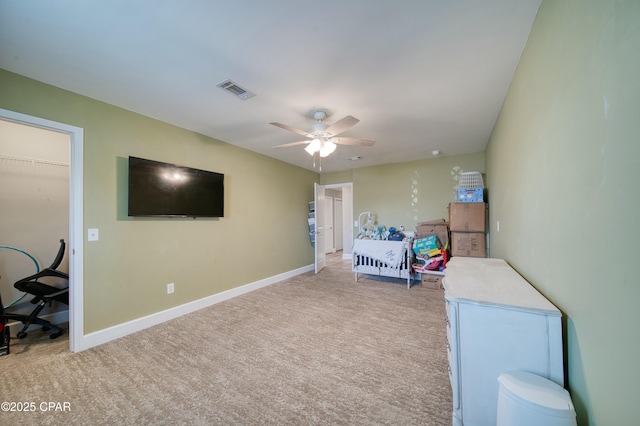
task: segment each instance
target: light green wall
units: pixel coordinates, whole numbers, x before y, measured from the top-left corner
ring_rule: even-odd
[[[313,197],[313,184],[320,175],[147,117],[0,70],[0,107],[6,109],[84,128],[84,228],[99,228],[100,241],[84,243],[84,313],[85,334],[218,293],[225,290],[309,265],[313,263],[313,249],[309,241],[307,225],[308,203]],[[225,173],[225,217],[220,219],[165,219],[131,218],[127,217],[127,158],[131,155]],[[175,294],[166,295],[166,283],[175,282]]]
[[[348,182],[352,182],[353,176],[353,170],[349,170],[347,171],[331,173],[325,173],[321,174],[320,179],[320,184],[324,185],[339,184]]]
[[[640,336],[636,328],[640,322],[640,269],[638,263],[640,228],[638,219],[640,167],[640,2],[591,0],[555,1],[544,0],[489,144],[486,158],[491,211],[491,248],[493,257],[503,257],[563,311],[566,319],[565,342],[567,354],[568,383],[581,425],[636,425],[640,415],[637,386],[640,381]],[[500,220],[500,233],[495,227]]]
[[[350,172],[321,174],[321,184],[353,182],[354,206],[354,220],[357,220],[360,212],[371,211],[377,216],[377,223],[389,227],[398,227],[402,225],[408,230],[414,230],[417,222],[444,218],[448,220],[448,204],[456,199],[455,188],[457,184],[457,176],[462,172],[478,171],[484,174],[484,152],[460,156],[442,157],[425,160],[354,169]],[[355,229],[353,235],[358,235]]]

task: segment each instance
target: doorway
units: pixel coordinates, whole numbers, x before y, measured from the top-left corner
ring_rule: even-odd
[[[2,217],[0,224],[0,291],[3,305],[11,314],[28,315],[33,311],[32,296],[16,289],[13,284],[17,281],[40,271],[52,263],[59,248],[59,240],[69,241],[69,135],[7,121],[0,119],[0,194]],[[68,306],[63,303],[53,303],[46,306],[39,316],[55,324],[68,323]],[[66,252],[59,269],[68,271],[68,257]],[[19,322],[10,328],[17,332],[24,326]],[[33,325],[29,331],[39,328]]]
[[[350,225],[353,221],[353,186],[351,182],[326,185],[316,185],[322,188],[323,200],[323,213],[330,214],[334,217],[329,226],[332,226],[333,243],[330,251],[325,241],[323,247],[327,247],[326,252],[328,253],[333,252],[345,259],[351,259],[352,255],[351,249],[353,244],[353,229]],[[333,206],[330,208],[324,205],[327,198],[331,197]],[[323,230],[326,223],[323,217],[322,222]],[[320,220],[320,218],[315,219]]]
[[[343,232],[343,224],[345,220],[343,211],[342,188],[330,189],[325,189],[326,192],[324,206],[325,211],[324,218],[325,240],[325,254],[341,252],[345,244]]]
[[[330,196],[334,198],[333,207],[330,212],[334,217],[338,217],[339,225],[334,226],[339,228],[340,232],[334,234],[334,241],[339,240],[337,245],[342,247],[341,252],[337,251],[330,256],[335,259],[338,256],[345,260],[352,259],[353,232],[353,227],[349,225],[353,222],[353,197],[352,182],[339,184],[321,185],[314,183],[314,197],[315,215],[314,230],[315,236],[314,253],[315,257],[314,264],[316,274],[326,266],[326,249],[327,245],[325,241],[325,214],[328,210],[325,205],[326,197]],[[337,197],[340,201],[338,203],[334,202]],[[341,207],[336,208],[336,204]]]
[[[68,249],[67,254],[69,261],[69,308],[68,312],[69,326],[69,344],[71,352],[77,352],[84,349],[83,334],[83,306],[82,302],[83,288],[83,226],[82,211],[83,201],[82,197],[83,189],[83,129],[73,126],[6,110],[0,108],[0,120],[11,123],[15,123],[48,131],[67,135],[69,142],[69,189],[68,212]]]

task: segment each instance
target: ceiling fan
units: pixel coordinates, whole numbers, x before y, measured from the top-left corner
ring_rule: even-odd
[[[283,148],[301,145],[306,145],[305,150],[315,158],[315,154],[319,153],[320,157],[325,157],[332,153],[336,149],[336,145],[371,146],[376,142],[372,140],[349,137],[339,137],[339,135],[358,123],[359,119],[349,115],[330,125],[322,122],[328,115],[327,111],[323,110],[318,110],[313,112],[313,117],[317,122],[310,126],[308,131],[301,130],[278,122],[271,122],[270,124],[306,137],[310,139],[276,146],[272,148]]]

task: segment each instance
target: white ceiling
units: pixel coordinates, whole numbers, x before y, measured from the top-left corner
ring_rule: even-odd
[[[342,135],[377,140],[375,147],[340,147],[322,162],[322,173],[381,164],[431,158],[433,149],[446,156],[478,152],[485,148],[526,41],[541,0],[266,0],[107,0],[0,0],[0,68],[153,117],[313,171],[313,160],[300,146],[275,150],[270,147],[305,138],[268,124],[275,121],[306,130],[313,123],[312,112],[320,107],[329,111],[328,124],[350,114],[362,121]],[[228,77],[257,96],[243,102],[215,86]],[[362,161],[348,161],[350,156],[362,156]]]

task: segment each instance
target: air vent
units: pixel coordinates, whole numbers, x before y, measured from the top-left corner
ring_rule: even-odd
[[[243,88],[231,80],[227,79],[217,84],[216,86],[230,93],[240,99],[245,100],[255,96],[255,94]]]

